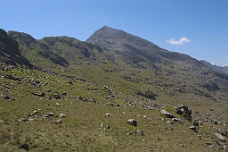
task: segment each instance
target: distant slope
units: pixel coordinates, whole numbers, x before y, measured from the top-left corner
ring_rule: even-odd
[[[83,62],[92,62],[97,61],[97,54],[102,51],[101,50],[98,46],[83,42],[76,39],[65,36],[59,37],[46,37],[40,40],[37,40],[28,34],[22,32],[10,31],[9,32],[9,36],[14,39],[20,44],[19,48],[23,55],[26,57],[35,65],[42,68],[48,67],[61,66],[66,67],[71,65],[69,64],[77,64]]]
[[[187,55],[182,54],[168,51],[159,47],[153,43],[146,40],[133,35],[127,33],[123,31],[110,28],[110,27],[105,26],[100,29],[94,32],[91,37],[86,41],[100,46],[109,54],[116,57],[114,60],[117,64],[121,61],[130,66],[138,69],[151,69],[154,71],[157,83],[157,86],[170,87],[172,91],[167,93],[173,95],[191,93],[204,96],[215,99],[213,94],[220,90],[224,91],[224,97],[228,90],[228,77],[218,73],[201,62]],[[137,80],[141,82],[143,80]]]
[[[38,41],[28,34],[22,32],[10,31],[8,32],[10,39],[14,39],[18,42],[20,55],[29,61],[38,68],[54,71],[58,73],[63,73],[65,67],[67,74],[80,73],[80,77],[87,80],[92,81],[98,84],[109,85],[120,89],[124,92],[145,97],[150,97],[150,99],[161,98],[160,100],[170,97],[175,97],[186,98],[186,96],[193,98],[203,97],[214,101],[227,100],[228,86],[228,76],[217,72],[207,66],[203,63],[187,55],[169,51],[161,48],[153,43],[120,30],[118,30],[105,26],[97,31],[85,42],[65,36],[57,37],[46,37]]]
[[[201,65],[202,67],[202,64],[195,59],[183,54],[172,52],[166,50],[161,48],[153,43],[149,41],[136,36],[132,35],[121,30],[118,30],[105,26],[100,29],[94,32],[86,41],[100,46],[104,49],[114,52],[122,57],[123,57],[126,62],[131,64],[138,65],[144,62],[146,62],[150,64],[150,65],[154,65],[155,63],[168,64],[166,65],[172,64],[173,61],[179,61],[190,62],[195,65],[199,66]]]
[[[227,74],[228,76],[228,66],[222,67],[221,66],[213,65],[210,63],[206,61],[202,61],[203,63],[214,70],[218,72]]]
[[[17,65],[31,67],[29,68],[33,67],[32,65],[27,58],[24,57],[19,50],[19,46],[18,42],[13,39],[10,37],[8,35],[4,30],[0,29],[0,63],[8,64],[13,65]]]

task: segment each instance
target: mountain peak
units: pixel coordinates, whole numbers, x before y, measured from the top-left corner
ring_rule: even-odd
[[[100,29],[99,29],[92,34],[87,40],[89,42],[93,42],[91,43],[98,41],[100,39],[111,39],[109,38],[114,39],[123,38],[127,33],[121,30],[114,29],[110,27],[106,26],[104,26]]]

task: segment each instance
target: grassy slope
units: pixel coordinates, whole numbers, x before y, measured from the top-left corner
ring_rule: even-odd
[[[142,89],[149,88],[149,85],[142,84],[128,81],[120,76],[128,74],[129,71],[105,72],[100,68],[96,68],[90,65],[74,66],[75,70],[64,69],[61,74],[69,75],[73,75],[77,78],[85,78],[85,82],[78,79],[73,80],[65,77],[49,74],[34,70],[15,68],[6,71],[0,70],[1,80],[0,85],[1,94],[10,96],[13,100],[5,100],[0,97],[0,146],[3,151],[23,151],[24,149],[18,147],[25,147],[29,145],[29,151],[151,151],[149,150],[160,151],[219,151],[223,144],[219,145],[218,139],[213,134],[217,128],[223,128],[223,125],[216,125],[214,129],[209,122],[205,122],[203,126],[199,128],[198,133],[194,132],[187,127],[192,124],[185,119],[183,124],[174,123],[173,125],[166,123],[167,119],[163,121],[160,112],[161,108],[154,110],[145,109],[138,106],[134,106],[134,102],[130,103],[125,101],[148,101],[142,104],[156,103],[164,107],[164,103],[168,103],[179,104],[181,96],[176,99],[167,96],[163,96],[159,93],[159,97],[155,102],[142,97],[136,96],[132,88]],[[191,103],[182,101],[180,103],[188,104],[193,109],[193,115],[197,111],[204,114],[211,113],[212,117],[219,108],[223,110],[227,109],[227,105],[220,106],[202,97],[201,99],[197,97],[202,102],[192,101]],[[42,109],[37,115],[32,117],[35,121],[27,122],[19,122],[18,118],[27,118],[30,113],[40,108]],[[134,118],[139,122],[137,127],[130,126],[126,123],[129,118]],[[44,97],[33,96],[30,92],[42,92],[46,94]],[[44,120],[43,116],[48,112],[53,112],[55,116]],[[134,132],[138,129],[144,130],[144,136],[135,135]],[[41,87],[35,86],[31,84],[32,79],[40,81]],[[52,95],[56,94],[57,91],[61,95],[60,99],[54,99]],[[109,125],[111,129],[99,129],[102,122],[104,126]],[[164,108],[171,112],[175,112],[171,105]],[[142,71],[141,76],[147,74],[153,74],[149,71]],[[58,119],[62,119],[62,123],[58,125],[54,122]],[[60,113],[66,114],[66,118],[59,118]],[[96,99],[97,103],[89,102],[90,98]],[[214,148],[207,147],[206,142],[211,143]],[[213,113],[208,110],[213,107],[217,110]],[[85,99],[81,101],[77,99],[78,95]],[[110,113],[112,116],[105,117],[105,113]],[[62,95],[61,92],[68,92],[67,96]],[[134,134],[126,137],[126,133]],[[109,88],[103,88],[104,84]],[[53,99],[47,99],[50,95]],[[49,83],[44,86],[45,82]],[[48,88],[51,92],[47,92]],[[193,99],[195,97],[189,96]],[[201,104],[203,102],[208,104]]]

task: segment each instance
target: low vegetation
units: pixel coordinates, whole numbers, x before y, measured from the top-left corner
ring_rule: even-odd
[[[107,27],[103,27],[98,35],[94,35],[86,42],[82,42],[73,38],[65,37],[48,37],[38,41],[27,34],[12,31],[7,34],[0,30],[1,54],[0,73],[0,150],[5,152],[32,151],[60,151],[140,151],[192,151],[226,151],[228,132],[227,101],[228,85],[227,76],[212,70],[200,62],[188,56],[169,52],[160,48],[152,43],[121,31],[116,31]],[[15,50],[9,42],[16,44],[20,47]],[[94,39],[98,39],[100,43],[94,43]],[[16,51],[16,57],[11,54]],[[111,32],[114,37],[109,37]]]

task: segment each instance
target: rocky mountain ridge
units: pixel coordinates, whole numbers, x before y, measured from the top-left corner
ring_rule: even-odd
[[[133,151],[226,151],[228,132],[228,120],[227,116],[228,100],[228,80],[226,75],[217,72],[203,63],[189,56],[165,50],[148,41],[122,31],[105,26],[96,32],[85,42],[65,36],[57,37],[46,37],[40,40],[35,39],[26,33],[11,31],[7,33],[2,31],[0,42],[2,55],[0,64],[0,89],[1,93],[0,100],[0,148],[4,151]]]

